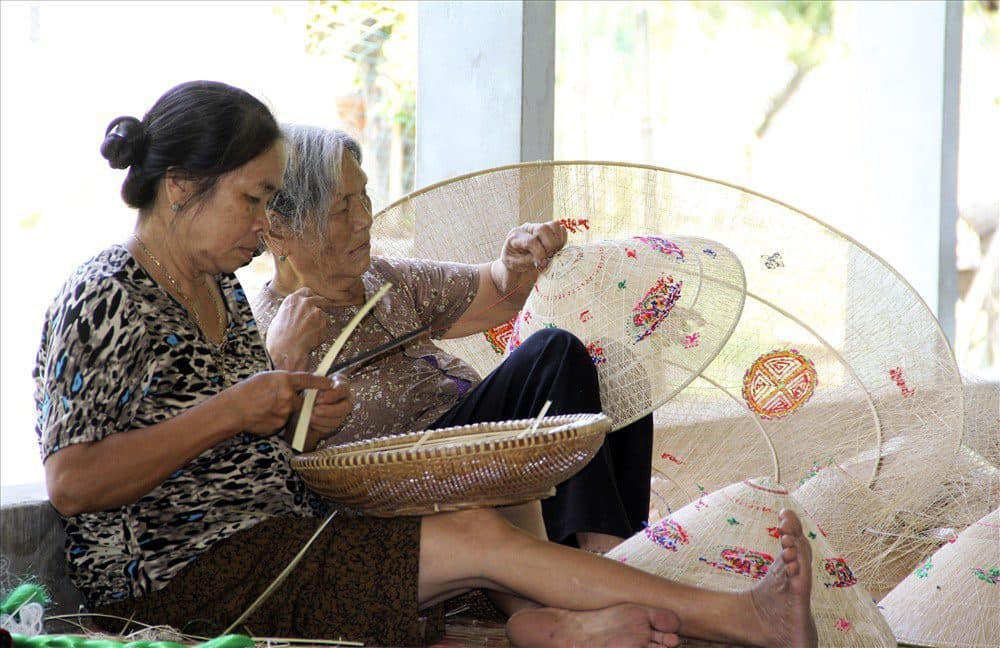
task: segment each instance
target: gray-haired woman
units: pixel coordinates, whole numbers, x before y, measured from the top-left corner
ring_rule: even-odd
[[[299,343],[291,348],[268,343],[278,367],[313,370],[337,334],[378,286],[389,281],[395,286],[349,339],[343,357],[376,346],[420,325],[430,325],[433,337],[456,338],[485,331],[510,320],[523,305],[539,272],[566,242],[566,230],[556,222],[523,224],[509,232],[496,261],[475,265],[380,257],[370,255],[371,208],[358,144],[342,132],[301,125],[286,125],[283,130],[291,152],[282,190],[271,203],[267,244],[275,254],[275,276],[252,303],[262,332],[294,326],[296,333],[280,337]],[[499,368],[482,380],[471,366],[427,340],[417,341],[352,375],[354,410],[330,440],[333,444],[423,429],[536,416],[546,401],[552,401],[551,414],[601,411],[596,371],[584,345],[567,332],[548,328],[529,338]],[[546,536],[553,541],[602,553],[642,528],[648,518],[653,427],[651,414],[608,437],[593,461],[541,503]],[[529,512],[520,519],[538,531],[543,523]]]

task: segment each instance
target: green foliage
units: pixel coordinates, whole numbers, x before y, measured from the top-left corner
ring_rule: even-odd
[[[707,20],[701,24],[706,33],[714,34],[718,27],[733,19],[732,13],[749,12],[754,23],[768,25],[780,34],[785,43],[785,57],[792,67],[792,71],[783,87],[772,95],[764,115],[755,132],[758,138],[763,137],[775,116],[787,103],[797,90],[805,76],[824,60],[833,41],[834,19],[834,4],[832,0],[760,0],[740,2],[696,2],[692,4],[705,14]]]

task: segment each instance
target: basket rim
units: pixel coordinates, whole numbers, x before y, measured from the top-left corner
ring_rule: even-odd
[[[435,440],[454,439],[459,443],[413,448],[412,444],[422,438],[428,431],[419,431],[352,442],[292,457],[292,466],[298,470],[362,467],[439,459],[453,459],[472,455],[479,456],[512,451],[537,449],[569,439],[608,433],[611,429],[612,421],[604,413],[581,413],[544,417],[534,433],[520,437],[478,439],[485,432],[501,432],[522,430],[532,425],[536,419],[524,419],[466,424],[433,430]]]

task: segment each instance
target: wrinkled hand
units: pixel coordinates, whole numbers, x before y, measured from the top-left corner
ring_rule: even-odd
[[[321,344],[328,325],[328,310],[332,305],[329,300],[315,293],[308,288],[301,288],[286,296],[268,329],[266,337],[266,347],[276,367],[291,371],[302,371],[308,369],[308,357],[310,352]]]
[[[334,384],[329,378],[308,373],[277,370],[259,373],[234,385],[219,395],[229,400],[226,410],[235,414],[237,429],[263,436],[271,435],[284,426],[291,415],[301,409],[303,399],[302,391],[306,389],[318,389],[317,402],[322,398],[325,405],[334,404],[343,399],[344,386],[337,387],[338,398],[329,392],[335,391]]]
[[[500,260],[511,273],[537,272],[546,268],[552,256],[564,247],[567,241],[567,231],[558,221],[552,221],[545,223],[526,223],[512,229],[508,234],[501,251]]]
[[[339,429],[346,419],[352,412],[354,403],[349,381],[339,373],[333,375],[330,380],[332,388],[318,392],[310,421],[309,429],[304,447],[304,452],[310,452],[317,446],[320,441],[330,436]],[[294,425],[289,426],[294,432]],[[292,420],[298,420],[296,415]]]

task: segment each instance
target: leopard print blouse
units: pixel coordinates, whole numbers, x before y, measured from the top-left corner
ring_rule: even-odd
[[[182,306],[157,284],[122,246],[115,245],[81,265],[69,279],[47,312],[34,372],[37,431],[43,460],[71,444],[91,442],[168,420],[249,376],[272,368],[246,297],[234,274],[217,277],[230,322],[221,346],[206,339]],[[275,515],[314,515],[321,506],[289,467],[290,448],[279,436],[263,437],[242,433],[211,448],[169,476],[167,480],[135,502],[117,509],[61,518],[67,535],[66,554],[73,580],[92,606],[138,597],[161,588],[198,555],[226,537]]]

